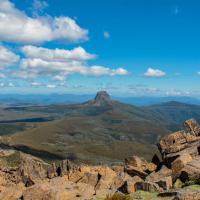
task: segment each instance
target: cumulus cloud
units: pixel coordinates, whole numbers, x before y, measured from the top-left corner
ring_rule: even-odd
[[[89,67],[86,62],[87,60],[94,59],[96,55],[86,52],[82,47],[78,47],[71,50],[57,49],[54,50],[50,49],[33,46],[23,46],[22,51],[26,56],[26,58],[22,59],[20,63],[21,70],[25,72],[29,71],[28,75],[32,73],[36,75],[46,75],[50,76],[55,80],[64,81],[68,75],[77,73],[83,75],[98,76],[111,75],[109,76],[120,75],[127,75],[128,71],[122,68],[112,69],[107,67],[94,65]]]
[[[61,49],[56,48],[55,50],[39,47],[33,46],[24,46],[23,48],[22,46],[22,51],[27,57],[32,58],[38,58],[49,61],[62,61],[60,62],[66,61],[64,62],[76,60],[79,61],[83,61],[93,59],[97,56],[96,55],[88,53],[82,47],[78,47],[71,50],[67,50]]]
[[[82,28],[77,24],[75,20],[74,20],[69,17],[64,16],[60,17],[36,17],[34,18],[29,16],[24,12],[16,8],[15,5],[8,0],[0,0],[0,41],[6,41],[10,42],[35,44],[45,42],[56,40],[60,40],[70,42],[76,42],[88,39],[88,30]]]
[[[30,71],[35,72],[39,75],[48,75],[60,73],[62,72],[65,76],[70,75],[77,73],[81,74],[82,75],[101,76],[108,75],[112,76],[117,75],[127,75],[128,71],[122,68],[112,69],[102,66],[93,66],[87,67],[89,66],[84,66],[83,63],[76,61],[66,62],[48,61],[36,58],[32,59],[26,58],[28,59],[22,59],[21,64],[20,64],[22,69],[25,70],[32,70]],[[57,75],[57,79],[58,81],[58,77]]]
[[[19,60],[19,56],[14,53],[7,48],[3,46],[0,46],[0,67],[7,67],[15,65]]]
[[[144,75],[148,77],[162,77],[166,75],[166,73],[165,72],[158,69],[148,68]]]
[[[20,70],[12,72],[12,77],[22,79],[33,79],[37,77],[38,75],[38,74],[37,70]]]
[[[128,73],[128,71],[122,68],[112,69],[106,67],[100,66],[93,66],[89,67],[86,67],[81,70],[80,73],[84,75],[100,76],[108,75],[112,76],[117,75],[127,75]]]
[[[89,39],[88,38],[88,30],[81,28],[74,19],[66,16],[57,17],[53,17],[46,15],[42,17],[38,15],[29,16],[23,11],[15,7],[11,0],[0,0],[0,42],[7,42],[23,44],[26,46],[21,47],[21,51],[24,55],[22,59],[13,52],[0,44],[0,67],[9,67],[16,66],[16,68],[10,69],[0,74],[0,78],[5,78],[8,76],[12,78],[26,79],[30,79],[30,86],[39,86],[38,83],[33,81],[40,77],[62,82],[64,82],[69,75],[76,74],[100,77],[98,76],[128,75],[128,71],[123,68],[117,68],[113,69],[105,66],[97,65],[89,65],[87,62],[98,57],[94,54],[88,53],[85,49],[80,46],[70,50],[55,48],[57,49],[50,49],[42,47],[34,46],[34,44],[39,44],[44,42],[48,42],[56,40],[60,40],[68,42],[77,42]],[[49,5],[43,0],[33,0],[33,10],[40,12]],[[110,37],[109,32],[104,32],[105,39]],[[45,87],[52,88],[55,87],[50,84]]]

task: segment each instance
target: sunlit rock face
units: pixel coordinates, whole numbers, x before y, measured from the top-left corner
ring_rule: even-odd
[[[96,95],[94,100],[93,103],[94,105],[98,106],[103,105],[107,105],[105,104],[110,105],[111,105],[113,101],[112,100],[109,94],[105,91],[99,91]]]

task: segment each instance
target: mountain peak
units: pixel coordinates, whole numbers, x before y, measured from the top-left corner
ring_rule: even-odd
[[[105,91],[101,91],[97,92],[97,93],[94,100],[94,105],[110,104],[112,103],[112,100],[109,94]]]

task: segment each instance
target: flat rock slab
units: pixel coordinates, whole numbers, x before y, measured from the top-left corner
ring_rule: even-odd
[[[174,199],[172,200],[200,200],[200,190],[183,189],[178,189],[180,190],[175,190],[165,191],[158,194],[158,197],[174,197]]]
[[[195,190],[183,189],[179,191],[178,192],[175,197],[174,200],[200,200],[200,190]]]

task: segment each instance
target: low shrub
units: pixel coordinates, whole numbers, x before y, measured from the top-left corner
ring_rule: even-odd
[[[183,184],[183,188],[184,187],[192,185],[200,185],[200,179],[192,179],[187,181]]]
[[[132,200],[132,199],[129,195],[125,195],[120,193],[115,193],[115,194],[111,196],[109,195],[103,200]]]

